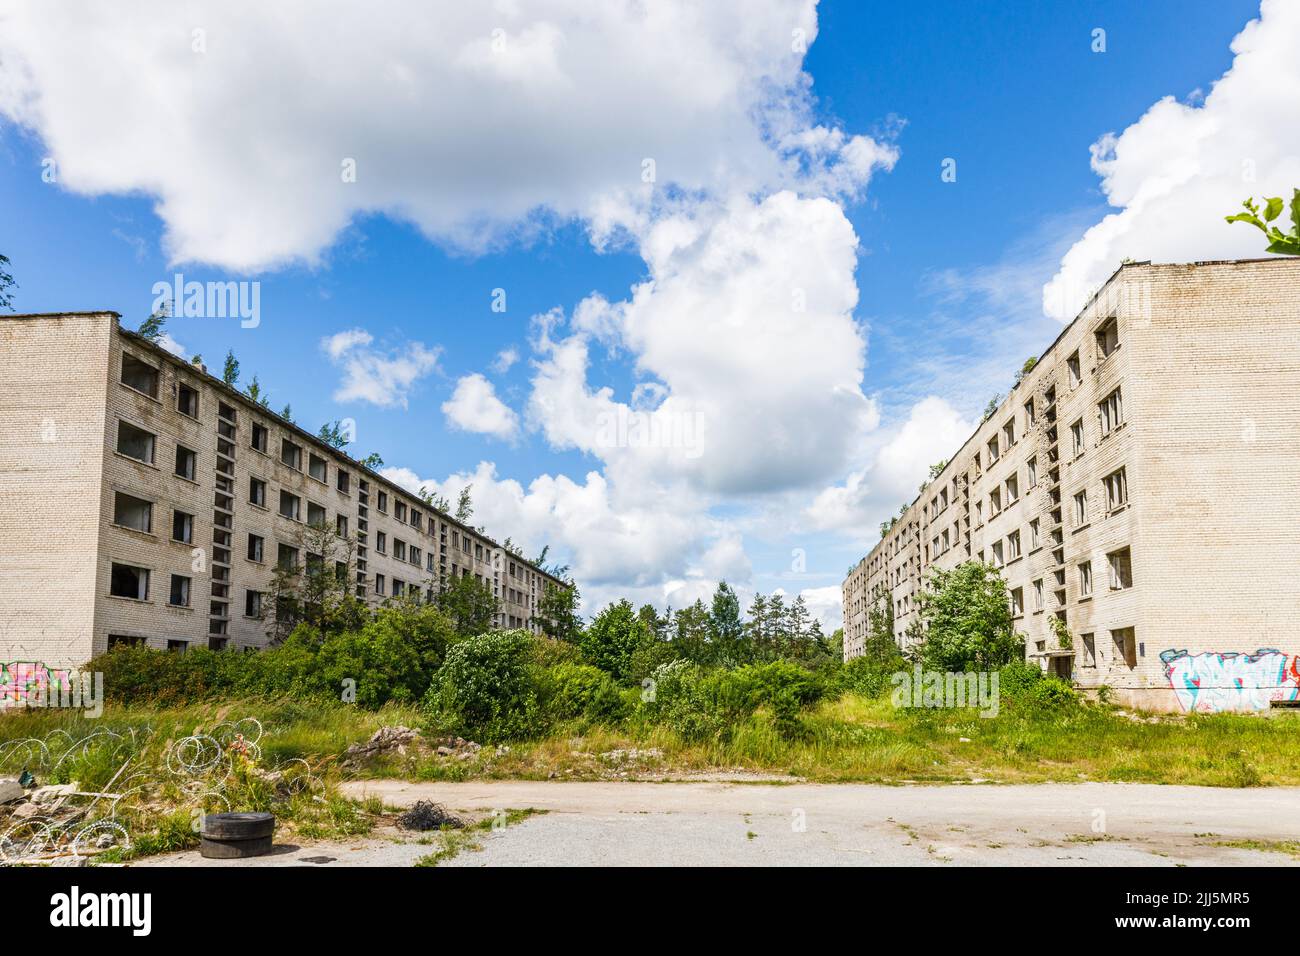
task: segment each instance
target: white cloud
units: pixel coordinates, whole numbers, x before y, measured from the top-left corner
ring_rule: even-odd
[[[491,366],[492,370],[498,374],[503,374],[516,364],[520,357],[517,349],[512,346],[502,350],[498,353]]]
[[[842,626],[842,595],[840,586],[836,584],[830,586],[804,589],[798,593],[804,598],[811,616],[820,622],[825,635],[829,637],[834,630]]]
[[[185,358],[187,353],[185,347],[175,339],[168,332],[163,332],[158,339],[156,344],[177,357]]]
[[[851,315],[859,294],[854,279],[858,239],[836,203],[781,192],[761,200],[739,197],[665,218],[651,227],[640,245],[651,277],[634,288],[629,299],[612,303],[595,295],[576,307],[567,337],[557,337],[558,319],[552,314],[538,318],[536,347],[539,352],[528,411],[531,420],[557,448],[576,448],[604,459],[614,477],[663,484],[682,481],[704,494],[765,493],[825,480],[840,472],[858,443],[879,421],[875,404],[862,393],[866,340]],[[590,386],[588,349],[593,340],[625,351],[651,384],[634,392],[631,403],[617,400],[611,389]]]
[[[241,272],[318,259],[353,218],[374,211],[414,223],[430,238],[473,250],[555,217],[585,219],[601,241],[621,227],[644,223],[670,184],[687,194],[760,190],[797,182],[819,190],[857,194],[873,166],[892,161],[892,146],[813,124],[810,91],[794,31],[811,43],[817,34],[815,0],[662,0],[658,2],[546,0],[518,3],[411,2],[385,5],[384,14],[345,0],[282,0],[274,4],[189,4],[148,0],[124,7],[16,0],[0,14],[0,113],[36,132],[59,165],[61,185],[79,194],[150,194],[165,225],[164,250],[173,262],[205,262]]]
[[[484,376],[476,373],[462,377],[458,382],[451,398],[442,404],[441,409],[453,427],[470,432],[489,435],[505,440],[513,440],[518,434],[519,423],[516,413],[497,398],[493,385]]]
[[[322,340],[322,346],[331,359],[338,360],[347,352],[355,348],[366,346],[372,343],[373,337],[363,329],[353,329],[337,333]]]
[[[343,380],[332,396],[339,402],[361,400],[382,407],[407,407],[409,393],[415,382],[436,368],[440,349],[429,347],[419,342],[409,342],[385,351],[372,347],[373,337],[363,329],[353,329],[334,334],[321,340],[320,346],[332,362],[342,370]]]
[[[532,557],[546,545],[552,546],[549,561],[569,560],[590,608],[621,595],[661,604],[667,580],[686,577],[693,569],[692,556],[705,550],[725,533],[723,527],[694,507],[676,508],[665,498],[624,499],[599,472],[590,471],[580,483],[565,476],[540,475],[525,486],[516,480],[498,477],[493,463],[480,462],[474,471],[450,474],[445,479],[423,478],[407,468],[384,468],[385,477],[415,492],[423,487],[454,502],[463,487],[472,486],[473,524],[500,540],[507,534]]]
[[[1300,79],[1300,5],[1290,0],[1263,0],[1260,19],[1251,21],[1232,42],[1233,64],[1198,106],[1165,96],[1119,135],[1106,134],[1092,146],[1092,163],[1110,205],[1118,209],[1088,230],[1061,260],[1059,271],[1043,290],[1043,311],[1063,321],[1074,317],[1088,298],[1126,258],[1169,262],[1263,256],[1266,242],[1252,226],[1225,223],[1224,217],[1240,210],[1240,202],[1248,196],[1289,196],[1300,180],[1300,123],[1296,122],[1296,100]]]
[[[932,396],[921,401],[911,408],[906,420],[881,443],[867,465],[851,473],[843,483],[823,489],[805,513],[814,528],[854,534],[865,544],[872,544],[878,536],[878,524],[917,498],[920,482],[926,479],[930,465],[953,454],[973,432],[978,423],[965,420],[946,400]]]

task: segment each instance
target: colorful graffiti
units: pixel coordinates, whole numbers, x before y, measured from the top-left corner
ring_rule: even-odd
[[[1208,712],[1266,710],[1273,701],[1300,701],[1300,659],[1276,649],[1262,648],[1251,654],[1236,652],[1208,652],[1194,655],[1185,650],[1166,650],[1160,654],[1171,687],[1185,711]]]
[[[69,669],[63,668],[50,669],[43,662],[25,661],[0,662],[0,707],[15,704],[25,704],[30,700],[46,701],[66,696],[73,683]]]

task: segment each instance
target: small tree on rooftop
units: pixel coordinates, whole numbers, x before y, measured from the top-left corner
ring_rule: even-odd
[[[169,310],[165,303],[142,321],[137,331],[140,336],[151,342],[157,342],[162,336],[166,322],[169,316]]]
[[[1031,356],[1030,358],[1026,359],[1021,368],[1017,372],[1014,380],[1014,384],[1017,388],[1027,375],[1036,367],[1037,361],[1036,357]]]
[[[472,484],[461,489],[458,499],[455,515],[456,520],[463,523],[469,521],[473,513],[473,509],[471,493],[472,489]]]
[[[245,394],[253,401],[266,408],[269,402],[269,394],[261,387],[257,377],[255,374],[253,379],[245,389]]]
[[[336,449],[342,449],[352,442],[339,419],[322,426],[318,434],[319,438],[327,444]]]
[[[222,378],[225,384],[230,387],[235,387],[239,378],[240,372],[240,364],[232,350],[228,350],[224,363]]]
[[[1002,395],[999,393],[993,396],[987,404],[984,410],[981,421],[986,421],[995,414],[1003,399]]]

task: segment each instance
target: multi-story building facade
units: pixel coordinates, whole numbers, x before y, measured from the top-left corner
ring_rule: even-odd
[[[862,654],[872,606],[892,609],[895,639],[904,647],[917,635],[918,598],[932,570],[976,560],[997,567],[1007,583],[1016,629],[1026,637],[1026,658],[1086,689],[1110,688],[1116,701],[1152,709],[1257,709],[1300,699],[1295,623],[1300,617],[1300,299],[1300,258],[1168,265],[1124,264],[889,528],[842,584],[846,659]]]
[[[371,605],[403,596],[430,601],[445,581],[468,574],[490,585],[499,603],[498,627],[529,627],[544,587],[566,584],[412,494],[197,367],[119,326],[116,312],[0,316],[0,661],[20,657],[54,666],[77,666],[120,641],[164,648],[256,649],[267,645],[276,567],[328,562]]]

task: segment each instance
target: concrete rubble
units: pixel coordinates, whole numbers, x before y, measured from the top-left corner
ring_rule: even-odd
[[[359,767],[375,758],[394,755],[404,757],[410,755],[420,756],[435,755],[441,758],[468,760],[477,757],[482,749],[480,744],[455,736],[451,736],[426,740],[417,730],[400,725],[380,728],[368,741],[350,746],[345,753],[341,766],[346,769]]]

